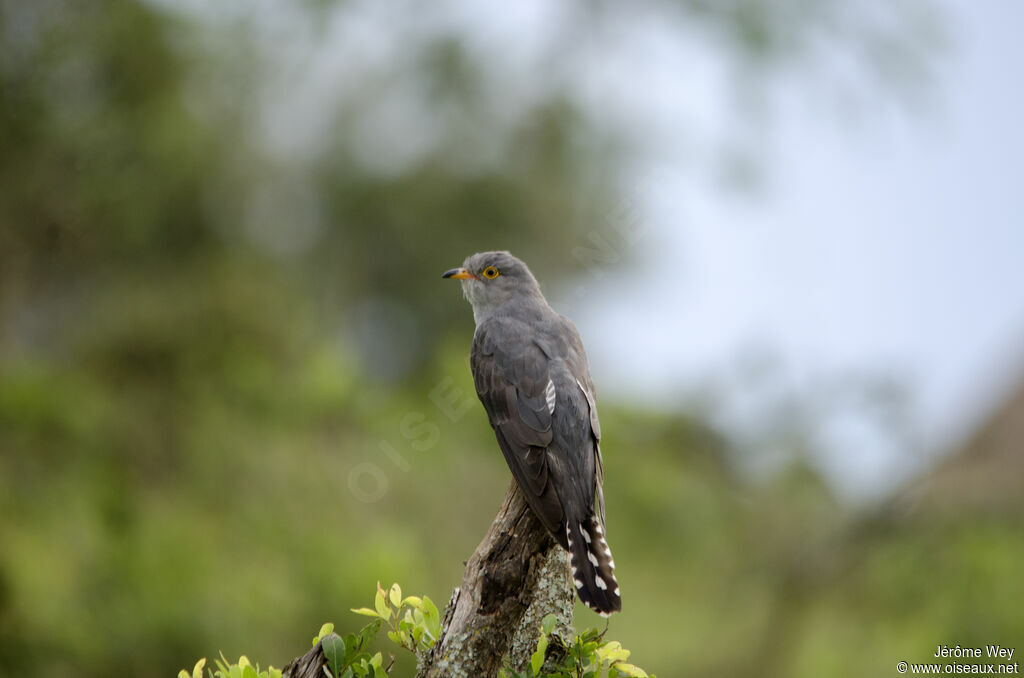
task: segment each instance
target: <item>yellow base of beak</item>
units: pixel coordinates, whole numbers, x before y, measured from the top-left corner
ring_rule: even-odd
[[[477,277],[464,268],[456,268],[445,272],[441,277],[447,279],[449,278],[461,280],[466,279],[473,279]]]

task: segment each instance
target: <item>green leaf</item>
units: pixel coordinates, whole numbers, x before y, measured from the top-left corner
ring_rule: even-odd
[[[440,634],[440,617],[437,607],[429,597],[423,596],[421,611],[423,612],[426,622],[427,629],[431,635],[432,640],[436,640]]]
[[[618,641],[611,641],[597,649],[597,655],[600,660],[610,662],[623,661],[630,656],[630,651],[623,648]]]
[[[383,623],[381,619],[377,619],[363,627],[360,631],[357,639],[353,644],[354,650],[360,650],[373,643],[376,638]]]
[[[632,678],[649,678],[648,674],[642,669],[632,664],[619,662],[612,667],[621,674],[620,675]]]
[[[389,593],[390,601],[395,608],[401,607],[402,594],[401,589],[397,582],[392,585]]]
[[[334,623],[326,623],[321,626],[319,633],[313,638],[312,645],[314,645],[319,641],[325,636],[333,632],[334,628]]]
[[[177,678],[191,678],[186,670],[183,669],[179,671]]]
[[[321,643],[321,648],[331,670],[335,677],[339,675],[345,664],[345,658],[347,649],[345,640],[335,634],[331,634],[322,638]]]
[[[406,596],[402,601],[402,605],[409,605],[413,607],[418,608],[422,605],[422,599],[416,596]]]
[[[550,635],[555,627],[557,620],[555,614],[549,614],[544,617],[542,624],[542,628],[545,635]]]
[[[365,616],[374,617],[380,617],[379,613],[375,610],[365,607],[360,608],[352,608],[351,611],[357,614]]]
[[[258,674],[256,670],[252,665],[248,663],[242,667],[242,678],[259,678]]]
[[[539,675],[542,666],[544,662],[546,652],[548,645],[548,635],[542,635],[539,640],[536,650],[531,657],[531,663],[532,674],[536,676]]]
[[[378,591],[375,597],[375,607],[378,614],[381,618],[386,619],[390,617],[390,613],[386,599],[383,590],[378,590]]]

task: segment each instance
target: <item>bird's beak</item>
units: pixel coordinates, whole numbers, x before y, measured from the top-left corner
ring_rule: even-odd
[[[456,268],[446,271],[441,277],[446,279],[450,278],[462,280],[465,279],[479,279],[464,268],[460,267],[461,268]]]

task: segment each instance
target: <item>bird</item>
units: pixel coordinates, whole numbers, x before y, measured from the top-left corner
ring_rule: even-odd
[[[529,507],[558,544],[569,552],[573,583],[580,600],[603,617],[621,610],[620,589],[614,573],[615,564],[606,538],[603,490],[603,466],[600,445],[601,433],[593,384],[583,343],[574,324],[548,304],[535,277],[525,263],[506,251],[488,251],[467,256],[462,266],[444,272],[442,278],[459,280],[466,300],[471,304],[476,327],[472,344],[470,364],[476,392],[484,407],[505,460]]]

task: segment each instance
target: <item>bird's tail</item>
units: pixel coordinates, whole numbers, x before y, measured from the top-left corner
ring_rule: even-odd
[[[566,533],[572,571],[573,582],[581,601],[604,617],[621,610],[621,599],[618,584],[614,575],[614,561],[605,537],[602,523],[596,515],[592,515],[589,519],[576,523],[569,521],[566,526]]]

